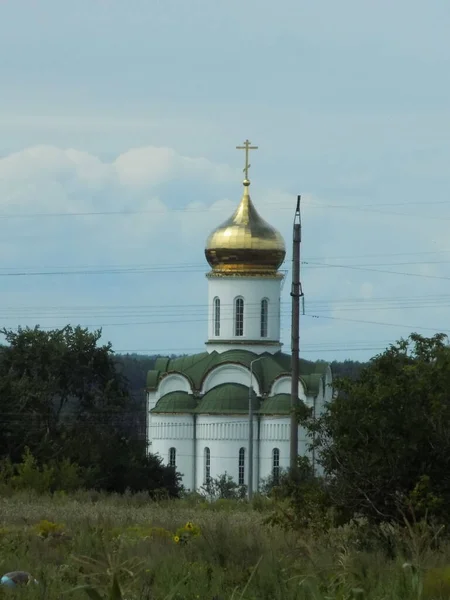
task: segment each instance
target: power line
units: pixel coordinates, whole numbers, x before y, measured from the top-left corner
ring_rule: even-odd
[[[170,214],[174,212],[199,213],[218,213],[226,211],[229,207],[219,206],[221,207],[206,206],[201,208],[192,208],[188,207],[172,208],[137,210],[88,211],[66,212],[6,213],[0,213],[0,219],[54,218],[59,218],[95,216],[130,216],[146,214]],[[392,203],[339,204],[333,203],[309,202],[305,202],[305,206],[311,208],[346,209],[361,212],[376,212],[382,214],[437,219],[442,219],[442,217],[425,216],[416,214],[379,210],[379,207],[402,206],[407,206],[409,207],[413,205],[424,206],[424,202]],[[261,204],[262,209],[269,211],[273,210],[277,212],[287,210],[291,211],[293,207],[287,206],[280,206],[280,202],[265,202]],[[445,205],[450,203],[450,201],[430,201],[425,204]],[[444,217],[444,221],[449,219]]]
[[[54,265],[40,266],[0,267],[0,270],[11,269],[17,270],[20,269],[55,269],[59,270],[68,269],[86,270],[91,269],[103,270],[108,269],[119,270],[117,269],[131,268],[135,269],[144,268],[166,269],[175,268],[197,268],[205,271],[207,268],[206,261],[193,263],[158,263],[157,265],[146,263],[142,263],[134,265],[119,265],[115,264],[99,265]],[[399,256],[420,256],[434,254],[445,254],[450,253],[450,250],[436,250],[432,251],[412,252],[402,252],[372,253],[356,255],[354,254],[334,257],[312,256],[306,260],[302,261],[305,266],[314,261],[347,260],[359,260],[365,258],[390,257]],[[424,262],[410,261],[401,263],[388,263],[393,265],[400,264],[431,264],[437,262],[441,262],[446,263],[450,261],[430,261]],[[377,266],[378,263],[372,263],[367,266]],[[365,265],[355,265],[359,267]]]
[[[52,311],[78,309],[85,310],[133,310],[174,309],[184,314],[190,309],[199,310],[207,309],[209,305],[204,303],[158,304],[120,305],[52,305],[40,306],[38,305],[8,306],[3,307],[3,310],[11,311],[18,310],[37,310]],[[409,295],[403,296],[376,296],[369,298],[346,297],[341,298],[337,301],[328,299],[318,299],[309,304],[321,306],[331,304],[334,308],[336,304],[369,304],[371,305],[381,303],[386,304],[401,302],[402,307],[412,302],[416,302],[422,305],[427,302],[431,302],[450,301],[450,294],[431,294],[411,296]],[[255,307],[260,307],[260,302],[251,303],[247,301],[246,306]],[[222,303],[221,307],[233,307],[234,303]],[[290,305],[290,301],[281,301],[281,306]]]
[[[37,271],[33,272],[29,271],[0,272],[0,277],[19,277],[42,276],[94,275],[122,274],[177,273],[189,274],[197,272],[205,272],[205,268],[199,269],[194,269],[181,265],[177,267],[163,268],[155,266],[143,268],[123,267],[125,268],[109,269],[78,270],[68,271]],[[407,272],[373,268],[371,265],[363,266],[309,262],[304,261],[304,265],[310,268],[338,268],[380,273],[440,280],[450,280],[450,277]]]
[[[443,333],[450,334],[450,329],[435,328],[419,326],[415,326],[411,325],[390,323],[374,321],[364,320],[360,320],[337,317],[321,315],[316,315],[308,314],[304,316],[306,316],[317,319],[328,319],[335,320],[358,323],[370,324],[387,326],[394,327],[402,327],[410,329],[412,331],[420,330],[438,332]]]
[[[184,317],[181,319],[172,321],[177,323],[190,322],[193,317],[198,317],[195,322],[208,321],[207,307],[200,305],[196,307],[183,309],[182,304],[174,310],[163,306],[152,306],[141,308],[123,306],[118,308],[112,307],[92,307],[85,310],[81,308],[71,311],[69,307],[47,307],[0,308],[0,319],[7,320],[28,319],[81,319],[100,318],[121,319],[129,317],[141,318],[150,317],[158,318],[167,317]],[[346,301],[311,302],[306,305],[309,311],[325,313],[330,311],[337,312],[355,312],[405,310],[419,310],[433,308],[442,308],[450,306],[450,297],[445,297],[441,299],[427,298],[415,300],[410,299],[400,300],[395,299],[382,301],[356,299],[352,301]],[[260,318],[260,309],[258,304],[255,308],[247,306],[246,314],[249,319]],[[222,314],[225,321],[232,319],[233,308],[231,304],[229,308],[222,306]],[[291,316],[285,301],[281,306],[280,314],[282,318]],[[274,316],[273,311],[269,311],[269,316]]]

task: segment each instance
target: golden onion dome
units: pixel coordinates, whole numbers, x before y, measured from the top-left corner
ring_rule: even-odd
[[[263,219],[258,213],[251,200],[249,193],[250,181],[246,178],[244,182],[244,192],[240,203],[234,214],[214,231],[210,235],[207,241],[205,251],[206,258],[214,272],[233,273],[275,273],[283,263],[286,253],[284,240],[280,233]]]

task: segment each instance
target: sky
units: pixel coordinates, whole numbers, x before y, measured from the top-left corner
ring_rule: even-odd
[[[367,360],[412,331],[430,336],[437,332],[450,333],[450,168],[450,41],[450,6],[448,0],[344,1],[192,0],[81,0],[71,3],[58,0],[4,0],[0,2],[0,289],[0,325],[9,328],[37,324],[48,329],[76,323],[103,331],[102,340],[111,342],[116,352],[191,353],[203,350],[207,334],[207,286],[204,247],[207,235],[233,212],[241,197],[243,157],[235,148],[248,138],[259,148],[251,156],[251,197],[260,214],[283,233],[287,248],[282,304],[282,349],[290,351],[290,295],[292,227],[297,195],[302,194],[301,277],[305,300],[300,349],[304,359]]]

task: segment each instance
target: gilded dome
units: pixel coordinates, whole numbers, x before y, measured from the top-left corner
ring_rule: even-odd
[[[265,221],[257,212],[251,200],[249,193],[250,180],[245,179],[243,196],[237,209],[231,217],[210,234],[206,244],[205,253],[207,261],[215,272],[237,273],[261,273],[276,272],[284,261],[286,252],[283,238],[279,232]]]

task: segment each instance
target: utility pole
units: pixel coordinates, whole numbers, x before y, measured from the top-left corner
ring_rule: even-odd
[[[292,336],[291,349],[291,356],[292,360],[291,365],[292,374],[291,385],[291,412],[290,435],[290,468],[295,469],[297,465],[298,447],[298,426],[296,410],[299,404],[298,390],[299,376],[299,337],[300,329],[299,325],[300,315],[300,298],[303,294],[301,289],[300,278],[300,258],[301,228],[300,205],[301,196],[297,196],[297,204],[293,228],[293,252],[292,285],[291,293],[292,301],[292,317],[291,332]]]
[[[253,404],[252,400],[253,390],[253,364],[263,358],[263,355],[250,362],[250,378],[248,402],[249,403],[248,444],[248,490],[247,488],[248,496],[248,500],[251,501],[253,496],[253,449],[254,445],[253,426]]]

